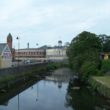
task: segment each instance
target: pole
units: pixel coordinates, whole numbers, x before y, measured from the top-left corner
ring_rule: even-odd
[[[15,38],[18,40],[18,67],[19,65],[19,49],[20,45],[19,41],[19,37]]]

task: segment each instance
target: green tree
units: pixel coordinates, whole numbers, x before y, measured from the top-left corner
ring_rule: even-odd
[[[104,34],[100,34],[102,35],[99,35],[100,41],[101,39],[102,48],[102,52],[110,52],[110,36]]]
[[[98,69],[99,63],[99,52],[101,51],[102,47],[100,38],[99,37],[98,38],[96,34],[84,31],[84,32],[81,33],[73,39],[67,51],[67,55],[68,55],[71,68],[80,76],[82,76],[83,75],[82,66],[85,65],[85,62],[92,62],[90,63],[95,64],[95,65]]]
[[[104,73],[108,74],[106,73],[110,74],[110,60],[102,60],[101,70],[102,74],[106,74]]]

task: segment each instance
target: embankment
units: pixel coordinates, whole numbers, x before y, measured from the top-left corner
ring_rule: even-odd
[[[16,67],[8,68],[4,69],[0,69],[0,89],[6,86],[11,86],[9,85],[15,84],[21,81],[22,80],[24,80],[28,78],[32,77],[36,75],[38,75],[42,77],[42,76],[46,75],[47,68],[48,64],[47,63],[44,63],[40,64],[27,65]]]
[[[102,76],[98,77],[92,77],[89,82],[92,87],[95,91],[97,91],[102,95],[108,98],[110,98],[110,76]]]

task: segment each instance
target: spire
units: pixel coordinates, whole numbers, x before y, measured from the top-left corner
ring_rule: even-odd
[[[7,41],[8,39],[12,40],[12,36],[10,32],[7,37]]]
[[[9,33],[7,37],[7,43],[11,51],[12,47],[12,43],[13,41],[11,33]]]

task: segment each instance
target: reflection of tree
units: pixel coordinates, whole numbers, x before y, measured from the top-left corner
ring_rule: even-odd
[[[8,106],[9,102],[9,100],[5,102],[1,105]]]
[[[82,86],[79,90],[72,89],[72,87],[76,85],[73,85],[70,83],[69,84],[66,96],[66,102],[65,106],[67,107],[71,106],[73,109],[78,110],[96,110],[96,108],[100,108],[100,110],[102,110],[105,108],[103,107],[108,108],[107,106],[110,105],[106,103],[108,102],[101,97],[97,96],[97,95],[90,92],[91,91],[86,88],[87,87]],[[108,110],[110,109],[106,109],[104,110]]]

